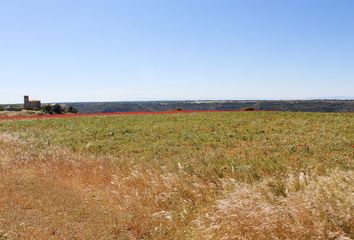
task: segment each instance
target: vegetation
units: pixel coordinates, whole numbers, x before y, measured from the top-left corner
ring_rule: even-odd
[[[257,110],[253,107],[245,107],[240,110],[244,111],[253,111]]]
[[[45,114],[41,111],[29,110],[11,110],[5,109],[4,111],[0,111],[0,117],[18,117],[35,116],[41,115]]]
[[[92,102],[72,103],[68,104],[78,109],[81,113],[114,112],[133,112],[148,111],[168,111],[175,110],[178,108],[185,110],[241,110],[247,107],[253,107],[258,110],[275,111],[306,112],[354,112],[354,100],[218,100],[208,100],[204,101],[153,101],[131,102]]]
[[[68,106],[67,109],[66,107],[64,111],[67,113],[78,113],[78,110],[71,106]]]
[[[0,123],[0,235],[13,239],[232,239],[315,239],[347,239],[354,238],[353,216],[354,168],[353,160],[354,124],[354,115],[350,113],[334,114],[314,113],[226,112],[160,115],[130,115],[111,117],[82,117],[62,119],[6,121]]]
[[[62,114],[64,112],[64,108],[60,105],[59,104],[55,104],[51,105],[52,104],[46,104],[48,105],[44,105],[42,108],[43,111],[48,114]]]
[[[52,108],[53,107],[49,104],[42,106],[42,111],[46,113],[47,114],[53,114]]]
[[[42,111],[48,114],[55,114],[72,113],[78,113],[78,110],[71,106],[63,106],[59,104],[55,104],[51,105],[52,104],[47,104],[42,107]]]
[[[11,105],[13,106],[5,106],[4,110],[6,111],[10,111],[17,112],[21,111],[23,109],[21,107],[16,105]]]

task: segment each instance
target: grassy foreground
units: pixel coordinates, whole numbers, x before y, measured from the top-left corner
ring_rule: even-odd
[[[0,122],[0,240],[9,239],[319,239],[354,239],[354,115],[350,113],[335,114],[315,113],[226,112],[220,113],[206,113],[101,117],[84,117],[61,119],[12,121]]]

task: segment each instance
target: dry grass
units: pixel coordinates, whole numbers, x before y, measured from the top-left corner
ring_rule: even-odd
[[[353,139],[353,116],[349,114],[327,114],[215,113],[168,116],[137,116],[6,122],[0,124],[0,239],[217,239],[354,239],[353,220]]]
[[[204,239],[321,239],[351,239],[354,235],[354,172],[333,171],[329,176],[321,177],[303,182],[290,176],[287,183],[285,184],[286,196],[278,196],[273,193],[272,184],[270,188],[269,182],[265,181],[255,185],[239,184],[234,184],[234,189],[231,193],[227,193],[225,198],[217,201],[214,207],[205,212],[205,216],[195,222],[196,225],[195,238]]]
[[[0,214],[0,228],[11,239],[140,239],[144,238],[163,239],[167,236],[178,236],[177,232],[193,219],[185,219],[182,213],[188,214],[198,202],[206,201],[202,194],[211,190],[202,186],[188,186],[192,180],[187,175],[184,182],[180,175],[137,166],[129,168],[117,168],[113,163],[113,159],[78,155],[58,148],[43,150],[36,150],[34,146],[28,143],[16,143],[7,134],[2,139],[1,147],[2,164],[0,172],[0,191],[3,193],[0,198],[0,205],[2,210]]]
[[[20,111],[0,111],[0,116],[16,116],[20,117],[24,116],[41,115],[45,114],[44,113],[40,111],[28,110],[22,110]]]

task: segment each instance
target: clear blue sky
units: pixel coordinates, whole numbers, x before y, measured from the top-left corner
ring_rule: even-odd
[[[0,2],[0,103],[22,102],[22,95],[27,94],[46,102],[59,101],[85,101],[187,99],[294,99],[313,97],[354,96],[354,0],[138,0],[9,0]]]

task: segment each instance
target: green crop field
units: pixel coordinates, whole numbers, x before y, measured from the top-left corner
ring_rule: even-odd
[[[80,117],[60,119],[5,121],[0,122],[0,239],[259,239],[354,239],[354,115],[350,113],[293,113],[271,112],[221,112],[160,115],[134,115],[103,117]]]

